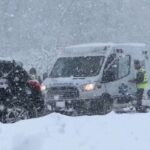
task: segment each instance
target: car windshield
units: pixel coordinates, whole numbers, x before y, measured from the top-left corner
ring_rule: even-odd
[[[54,78],[61,77],[71,77],[69,76],[78,77],[89,77],[98,75],[99,72],[103,63],[104,59],[104,57],[102,56],[89,56],[85,57],[63,57],[58,59],[55,64],[50,75],[50,77]]]

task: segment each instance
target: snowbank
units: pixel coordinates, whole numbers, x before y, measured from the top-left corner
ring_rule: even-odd
[[[34,119],[23,121],[13,124],[0,124],[0,150],[111,150],[109,149],[116,150],[149,150],[150,136],[150,113],[144,114],[127,114],[119,115],[112,113],[108,115],[104,116],[93,116],[71,117],[65,116],[58,114],[54,113],[42,118]]]

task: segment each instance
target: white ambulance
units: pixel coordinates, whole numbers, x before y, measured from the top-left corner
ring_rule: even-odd
[[[122,97],[125,96],[134,95],[136,91],[136,85],[127,81],[136,77],[136,71],[134,68],[134,60],[139,60],[148,73],[149,59],[149,55],[146,49],[146,45],[142,43],[94,43],[88,44],[76,45],[67,47],[60,51],[55,63],[48,77],[44,82],[47,88],[45,92],[45,102],[48,109],[54,111],[65,111],[81,113],[89,112],[99,114],[105,114],[109,113],[112,109],[114,104],[118,104],[116,107],[121,105],[117,101],[121,101]]]

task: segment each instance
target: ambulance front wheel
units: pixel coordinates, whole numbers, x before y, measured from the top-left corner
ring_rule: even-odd
[[[101,106],[100,113],[101,115],[105,115],[111,112],[113,108],[113,103],[111,97],[108,95],[103,95],[102,98]]]

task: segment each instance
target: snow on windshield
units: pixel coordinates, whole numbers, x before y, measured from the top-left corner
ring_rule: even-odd
[[[100,56],[90,56],[86,57],[69,57],[59,58],[55,64],[50,75],[50,77],[54,78],[55,77],[72,77],[70,76],[77,77],[89,77],[93,76],[98,75],[99,72],[104,60],[104,57]]]

